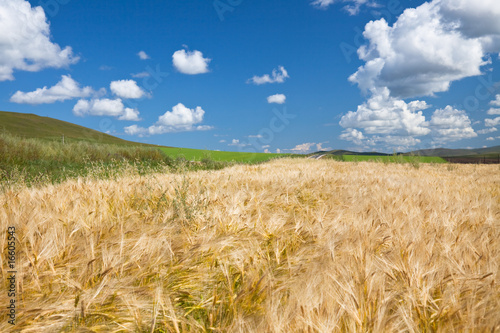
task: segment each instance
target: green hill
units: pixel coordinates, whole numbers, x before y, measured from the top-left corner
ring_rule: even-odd
[[[441,148],[421,150],[415,151],[411,153],[422,156],[438,156],[443,157],[470,156],[492,154],[500,154],[500,146],[493,146],[493,147],[473,149],[451,149]]]
[[[3,133],[20,138],[35,139],[45,142],[61,143],[64,134],[64,143],[74,143],[107,144],[122,146],[149,147],[159,148],[167,155],[171,158],[175,158],[182,157],[189,160],[198,161],[209,158],[215,161],[240,162],[244,162],[251,163],[265,161],[278,157],[293,156],[290,154],[276,154],[214,151],[182,148],[177,148],[139,143],[125,140],[78,125],[55,119],[31,114],[8,112],[0,111],[0,135]],[[103,152],[111,147],[99,147]]]
[[[125,145],[146,145],[125,140],[97,131],[81,126],[67,122],[47,117],[42,117],[37,115],[31,114],[8,112],[0,111],[0,133],[5,132],[9,134],[25,138],[34,138],[46,140],[56,140],[61,141],[63,135],[66,142],[85,141],[92,143],[99,143]]]
[[[413,151],[406,153],[402,153],[398,152],[397,155],[409,155],[435,157],[487,157],[491,155],[495,156],[500,154],[500,146],[493,146],[493,147],[473,149],[454,149],[440,148],[420,150]],[[330,151],[322,151],[316,152],[309,154],[309,156],[318,155],[327,155],[342,156],[346,155],[365,156],[390,156],[394,154],[389,154],[374,152],[356,152],[345,150],[332,150]]]

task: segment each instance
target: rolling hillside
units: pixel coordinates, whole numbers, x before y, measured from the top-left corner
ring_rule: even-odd
[[[109,144],[122,146],[147,147],[151,147],[158,148],[171,158],[184,158],[190,161],[200,161],[204,159],[211,159],[215,161],[253,163],[265,161],[278,157],[293,156],[290,154],[277,154],[238,152],[215,151],[161,146],[128,141],[78,125],[55,119],[31,114],[8,112],[0,111],[0,134],[5,134],[14,136],[18,138],[38,139],[44,142],[62,143],[63,134],[65,143],[82,143]],[[101,147],[103,151],[109,148]]]
[[[500,153],[500,146],[493,146],[493,147],[473,149],[452,149],[442,148],[419,150],[403,153],[398,152],[397,154],[406,156],[411,155],[427,157],[460,158],[472,158],[476,159],[481,158],[488,158],[492,159],[497,157]],[[376,152],[357,152],[345,150],[333,150],[329,151],[321,151],[310,154],[310,156],[319,155],[348,156],[392,156],[392,154],[388,154]]]
[[[474,149],[452,149],[440,148],[432,149],[418,150],[411,153],[422,156],[436,156],[445,157],[468,156],[481,155],[496,154],[500,154],[500,146],[493,146],[493,147]]]
[[[79,141],[87,141],[93,143],[115,144],[124,145],[145,145],[145,144],[124,140],[113,136],[78,125],[48,117],[43,117],[32,114],[9,112],[0,111],[0,132],[6,132],[10,134],[26,138],[34,138],[46,140],[61,140],[63,134],[66,142]]]

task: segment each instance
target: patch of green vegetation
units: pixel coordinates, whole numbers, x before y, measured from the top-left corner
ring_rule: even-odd
[[[195,149],[181,148],[173,148],[161,147],[160,149],[166,154],[172,158],[183,157],[188,160],[193,161],[202,161],[205,159],[209,159],[214,161],[233,162],[255,163],[268,161],[275,158],[286,157],[291,157],[296,156],[291,154],[281,154],[261,153],[239,152],[213,151]]]
[[[395,163],[448,163],[444,159],[440,157],[422,156],[405,156],[401,155],[383,156],[358,155],[357,155],[342,155],[343,161],[351,161],[355,162],[368,161],[378,162]]]
[[[192,163],[180,156],[174,158],[164,153],[158,148],[142,146],[133,146],[76,141],[63,143],[59,141],[54,141],[38,139],[28,139],[0,132],[0,189],[17,185],[30,186],[59,183],[68,179],[80,177],[113,178],[123,174],[144,174],[156,172],[173,172],[199,170],[217,170],[232,164],[228,162],[210,160],[207,156],[198,162]]]

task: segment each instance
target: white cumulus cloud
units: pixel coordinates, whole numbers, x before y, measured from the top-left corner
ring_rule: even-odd
[[[362,132],[352,128],[348,128],[340,135],[340,139],[353,142],[357,145],[363,145],[363,141],[365,137]]]
[[[189,75],[201,74],[209,72],[208,66],[211,59],[204,58],[202,52],[196,50],[194,51],[178,50],[172,56],[173,60],[173,64],[176,69],[180,72],[184,74],[191,74]]]
[[[427,109],[428,105],[423,101],[414,101],[407,104],[406,102],[389,96],[389,91],[385,88],[381,93],[373,96],[366,102],[359,106],[356,112],[350,111],[341,118],[340,125],[345,128],[361,128],[368,134],[404,135],[411,136],[428,135],[430,131],[421,110]]]
[[[297,153],[308,153],[312,151],[312,147],[314,147],[318,144],[314,143],[305,143],[297,145],[293,148],[289,150],[292,152]]]
[[[294,148],[286,150],[287,152],[303,154],[308,153],[315,151],[325,151],[333,149],[330,147],[323,147],[324,143],[325,144],[329,142],[314,143],[308,142],[310,143],[305,143],[297,145]]]
[[[490,108],[487,112],[488,115],[500,115],[500,108]]]
[[[150,57],[145,51],[141,51],[137,54],[141,60],[145,60],[150,59]]]
[[[492,127],[500,125],[500,117],[497,117],[493,119],[486,118],[488,119],[485,119],[485,126],[488,127]]]
[[[137,84],[137,82],[133,80],[120,80],[111,82],[110,87],[111,91],[117,96],[121,98],[130,99],[136,99],[144,97],[146,94]]]
[[[267,97],[268,104],[269,103],[284,104],[286,101],[286,96],[283,94],[277,94]]]
[[[18,70],[36,72],[46,68],[61,68],[78,62],[79,58],[73,54],[72,48],[68,46],[63,49],[57,44],[52,42],[50,37],[50,27],[44,11],[41,7],[32,7],[28,1],[22,0],[2,0],[0,3],[0,81],[10,80],[14,80],[13,71]]]
[[[488,64],[487,52],[500,52],[500,28],[500,2],[493,0],[478,1],[472,0],[453,1],[449,0],[435,0],[423,4],[416,8],[408,8],[399,17],[396,23],[391,26],[383,19],[369,22],[366,26],[363,34],[369,43],[359,48],[358,55],[365,63],[350,77],[350,81],[357,83],[362,90],[369,92],[382,87],[390,88],[391,96],[402,98],[430,95],[448,90],[451,82],[473,76],[481,75],[481,67]],[[474,24],[470,23],[474,17]]]
[[[283,66],[279,66],[278,69],[273,69],[272,73],[271,75],[267,74],[266,74],[262,76],[254,76],[246,82],[248,83],[252,83],[258,85],[260,85],[268,83],[283,83],[289,76],[287,71]]]
[[[79,100],[73,108],[73,113],[77,116],[83,117],[87,115],[94,116],[106,116],[115,117],[121,120],[133,121],[137,121],[141,120],[139,117],[139,111],[135,109],[127,108],[124,105],[121,99],[109,99],[106,98],[102,99],[97,99],[87,100],[83,99]]]
[[[435,142],[441,143],[477,137],[477,135],[471,126],[471,122],[467,114],[462,110],[457,110],[450,106],[446,106],[445,108],[436,110],[433,114],[430,122],[430,126],[433,132],[432,135]]]
[[[317,143],[316,146],[316,150],[319,151],[325,151],[332,150],[332,147],[323,147],[323,145],[328,143],[330,142],[324,142],[320,143]]]
[[[495,96],[497,97],[496,98],[495,100],[490,102],[491,105],[500,107],[500,94],[499,94]]]
[[[90,87],[80,88],[79,83],[74,80],[70,75],[63,75],[60,81],[55,85],[49,88],[45,86],[43,88],[39,88],[31,92],[24,92],[18,91],[10,98],[10,102],[36,105],[34,104],[48,104],[78,98],[88,97],[95,91]]]
[[[438,143],[451,142],[476,137],[477,135],[471,126],[471,122],[465,111],[455,109],[450,106],[435,110],[428,122],[422,111],[429,108],[426,102],[417,100],[408,103],[403,100],[390,97],[387,87],[379,94],[373,95],[368,101],[359,106],[356,112],[350,111],[341,118],[340,125],[347,129],[340,135],[341,139],[353,142],[358,145],[372,145],[381,144],[392,145],[402,148],[412,147],[422,141],[417,137],[428,137]]]
[[[194,109],[188,108],[181,103],[179,103],[171,109],[173,111],[167,111],[166,113],[159,117],[157,122],[147,128],[141,127],[134,125],[125,128],[126,133],[130,135],[138,135],[142,136],[147,135],[155,135],[175,132],[192,131],[200,131],[213,129],[211,126],[203,125],[196,125],[203,121],[205,111],[199,106]]]
[[[408,145],[421,141],[417,137],[429,138],[436,142],[449,142],[478,136],[471,127],[470,119],[464,111],[455,109],[450,106],[435,111],[430,121],[426,121],[423,111],[429,107],[423,101],[404,102],[406,98],[414,98],[420,96],[433,96],[437,93],[448,91],[453,82],[469,77],[482,75],[484,66],[491,64],[490,54],[500,52],[500,2],[495,0],[486,0],[479,2],[472,0],[432,0],[414,8],[408,8],[399,16],[394,24],[390,25],[383,19],[371,21],[366,25],[363,35],[368,43],[358,49],[359,58],[365,62],[349,79],[352,83],[356,83],[363,92],[371,95],[366,102],[359,106],[356,112],[348,112],[339,122],[347,130],[342,136],[347,140],[372,144],[384,142],[390,144],[399,142]],[[491,127],[498,125],[497,119],[485,119],[486,126]],[[500,95],[496,100],[490,103],[494,106],[500,106]],[[493,108],[488,113],[497,115],[497,110]],[[351,131],[357,128],[363,137]]]
[[[250,146],[250,144],[244,143],[237,139],[233,139],[231,143],[228,144],[228,146],[235,146],[241,148],[248,146]]]
[[[498,129],[494,127],[490,127],[492,128],[488,128],[477,131],[478,134],[486,134],[496,132]]]

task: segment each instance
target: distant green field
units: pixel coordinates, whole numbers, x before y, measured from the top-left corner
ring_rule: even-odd
[[[342,158],[345,161],[357,161],[359,162],[364,161],[387,162],[393,162],[391,163],[400,162],[408,162],[416,161],[422,163],[447,163],[447,161],[440,157],[420,156],[404,156],[400,155],[396,156],[381,156],[359,155],[343,155]]]
[[[185,148],[174,148],[160,147],[160,149],[172,158],[183,157],[189,160],[200,161],[206,157],[215,161],[224,161],[228,162],[232,161],[237,162],[261,162],[280,157],[290,157],[294,155],[290,154],[253,153],[241,152],[214,151]]]

